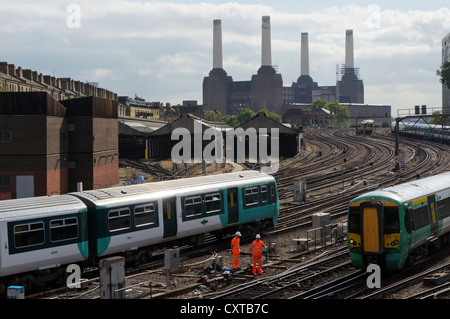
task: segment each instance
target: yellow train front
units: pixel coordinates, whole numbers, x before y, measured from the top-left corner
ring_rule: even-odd
[[[348,246],[353,267],[364,269],[371,263],[379,265],[384,270],[397,270],[403,268],[408,263],[425,257],[428,251],[428,245],[441,245],[450,239],[450,172],[441,174],[387,188],[374,191],[358,196],[349,203],[348,220]]]
[[[368,135],[372,134],[373,129],[374,125],[374,120],[365,120],[360,123],[360,128],[358,131],[359,134],[362,135]]]

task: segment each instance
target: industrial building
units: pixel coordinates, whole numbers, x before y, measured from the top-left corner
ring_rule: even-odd
[[[331,123],[337,116],[324,109],[311,109],[311,105],[306,103],[295,103],[288,105],[284,105],[282,117],[284,123],[288,123],[292,125],[304,127],[316,127],[326,128],[333,124]],[[374,120],[374,124],[378,126],[387,125],[391,122],[391,105],[373,104],[341,103],[340,104],[349,108],[350,114],[349,119],[352,125],[365,119],[370,119]]]
[[[203,101],[204,109],[219,111],[222,115],[229,114],[233,115],[238,114],[239,108],[249,108],[256,112],[263,109],[269,110],[279,114],[283,103],[283,83],[281,75],[276,72],[272,65],[271,48],[270,16],[262,16],[261,64],[259,70],[252,77],[250,81],[242,81],[234,82],[231,76],[229,76],[223,68],[222,49],[222,37],[221,20],[213,20],[213,67],[208,76],[203,79]]]
[[[267,109],[281,115],[286,104],[299,103],[311,103],[315,100],[322,99],[329,101],[337,100],[342,103],[364,103],[364,87],[363,82],[359,77],[359,69],[354,67],[353,40],[353,30],[346,30],[346,50],[345,63],[338,72],[339,76],[335,86],[319,86],[309,74],[309,52],[308,33],[301,33],[301,66],[299,78],[289,87],[283,85],[282,76],[272,67],[271,50],[270,17],[262,16],[261,67],[252,77],[250,81],[236,81],[223,69],[222,44],[222,35],[221,20],[213,20],[213,68],[203,82],[203,104],[205,109],[218,111],[222,114],[237,115],[240,108],[249,108],[256,112],[263,109]]]
[[[315,100],[320,99],[324,99],[328,101],[337,101],[341,103],[353,103],[364,104],[364,87],[363,82],[359,77],[359,69],[354,67],[353,30],[346,30],[345,55],[345,64],[337,72],[338,79],[335,86],[319,86],[312,78],[309,73],[309,46],[308,33],[301,33],[301,69],[300,76],[297,81],[292,83],[293,99],[292,103],[311,103]],[[285,100],[284,104],[290,104],[291,100]]]
[[[84,189],[90,189],[111,186],[118,183],[118,158],[117,101],[93,97],[88,97],[58,101],[46,92],[2,92],[0,97],[0,197],[4,199],[61,194],[77,190],[77,183],[81,182]]]
[[[449,115],[450,113],[450,89],[443,84],[442,85],[442,110],[443,114]],[[450,34],[449,32],[442,40],[442,63],[445,62],[449,62],[450,60]]]

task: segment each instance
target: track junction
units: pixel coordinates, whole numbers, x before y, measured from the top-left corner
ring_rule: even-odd
[[[227,251],[230,239],[217,240],[212,238],[206,242],[205,247],[184,254],[180,270],[171,273],[169,279],[163,272],[160,260],[127,271],[127,298],[143,299],[150,298],[295,298],[362,298],[363,293],[354,291],[359,286],[368,293],[365,284],[367,275],[351,267],[345,243],[345,235],[336,231],[328,243],[316,245],[312,240],[306,251],[297,252],[294,238],[308,238],[313,213],[322,212],[330,213],[334,229],[341,230],[345,228],[347,205],[352,198],[368,191],[439,173],[450,169],[449,145],[429,142],[425,145],[419,140],[402,138],[400,146],[401,159],[394,154],[395,139],[388,129],[375,129],[371,136],[356,136],[353,129],[310,130],[304,132],[307,148],[294,158],[282,161],[278,172],[274,175],[277,180],[280,202],[280,213],[277,228],[261,236],[266,243],[277,243],[277,251],[264,262],[264,275],[253,277],[246,267],[231,277],[218,272],[213,275],[205,271],[211,259],[222,255],[224,266],[231,266],[231,256]],[[128,162],[123,165],[131,165],[155,175],[157,179],[178,178],[193,174],[200,167],[192,165],[173,165],[171,170],[164,168],[158,163],[136,163]],[[98,283],[93,279],[88,291],[62,291],[36,295],[36,298],[98,298]],[[307,184],[308,196],[306,202],[293,202],[293,181],[297,178],[304,178]],[[251,259],[248,247],[252,237],[241,241],[242,265]],[[396,287],[394,298],[408,298],[407,288]],[[381,298],[389,297],[389,292],[385,292]],[[352,290],[346,296],[340,292]],[[258,169],[254,165],[248,168]],[[398,295],[399,289],[404,294]]]

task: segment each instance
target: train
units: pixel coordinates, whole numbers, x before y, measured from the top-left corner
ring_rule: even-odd
[[[400,270],[426,257],[431,250],[450,242],[450,171],[437,175],[369,192],[359,196],[350,201],[348,211],[348,229],[347,244],[352,264],[355,268],[364,269],[370,264],[377,264],[382,269],[389,271]]]
[[[125,257],[126,262],[139,263],[147,261],[155,251],[176,245],[201,244],[207,232],[219,237],[239,230],[244,236],[276,227],[279,211],[277,185],[273,176],[257,171],[241,171],[229,173],[107,188],[40,197],[4,200],[0,202],[0,293],[4,293],[9,285],[20,285],[31,287],[53,281],[64,280],[67,265],[75,263],[83,267],[96,266],[101,258],[120,255]]]
[[[408,136],[417,137],[428,140],[432,140],[442,142],[450,142],[450,126],[437,125],[433,124],[420,123],[404,122],[399,122],[399,134]],[[396,128],[396,123],[395,121],[391,123],[391,130],[392,134],[395,134]]]
[[[357,128],[357,134],[360,135],[368,135],[372,134],[374,125],[374,120],[372,120],[368,119],[370,120],[365,120],[361,121],[359,128],[358,130]]]

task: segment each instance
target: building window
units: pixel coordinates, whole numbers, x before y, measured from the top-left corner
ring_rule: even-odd
[[[10,143],[11,141],[11,131],[0,131],[0,143]]]
[[[0,187],[7,187],[11,186],[11,177],[8,175],[0,175]]]

